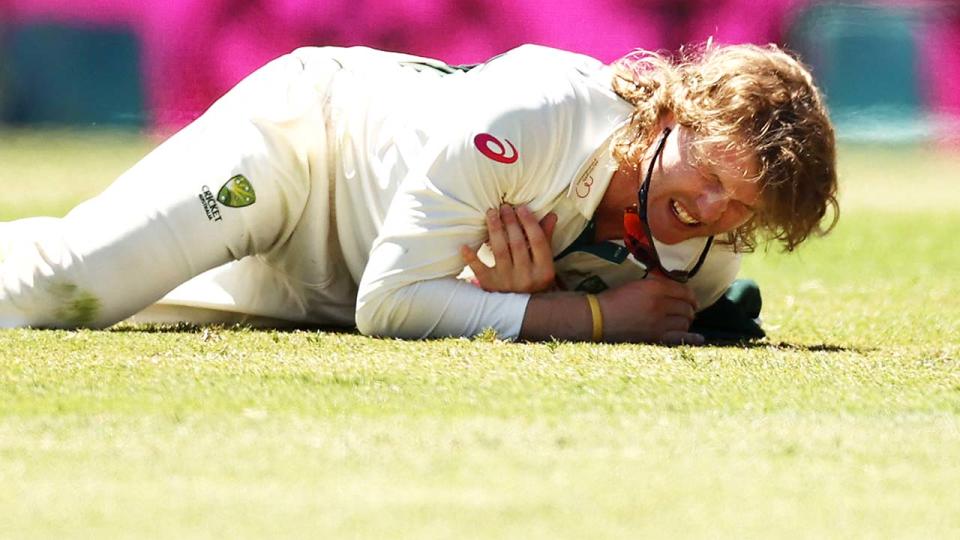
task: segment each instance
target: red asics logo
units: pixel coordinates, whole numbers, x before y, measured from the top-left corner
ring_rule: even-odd
[[[505,164],[511,164],[516,162],[518,158],[518,153],[514,145],[509,140],[503,139],[510,148],[511,154],[507,154],[507,149],[500,140],[488,133],[482,133],[475,136],[474,143],[479,152],[489,159]]]

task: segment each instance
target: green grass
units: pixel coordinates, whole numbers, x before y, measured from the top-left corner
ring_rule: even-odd
[[[249,537],[522,538],[651,537],[945,538],[960,536],[960,272],[954,232],[960,230],[957,156],[903,149],[844,148],[844,217],[835,233],[792,256],[761,252],[751,257],[744,272],[762,284],[769,341],[753,348],[676,348],[579,344],[511,344],[489,339],[405,342],[326,332],[270,332],[238,328],[126,327],[104,332],[0,331],[0,537]],[[61,214],[80,198],[93,194],[150,147],[148,142],[116,136],[14,133],[0,136],[0,220],[36,213]]]

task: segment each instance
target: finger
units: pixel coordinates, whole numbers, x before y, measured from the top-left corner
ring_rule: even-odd
[[[557,213],[550,212],[540,221],[540,225],[543,230],[544,234],[550,243],[552,242],[552,238],[558,219]]]
[[[521,206],[517,208],[517,213],[529,244],[529,248],[532,255],[533,263],[537,266],[541,266],[551,264],[552,260],[552,251],[547,237],[541,227],[534,214],[525,206]]]
[[[470,246],[464,245],[460,248],[461,256],[468,266],[473,272],[475,276],[478,280],[482,281],[481,277],[485,276],[490,270],[490,268],[478,258],[477,254]]]
[[[688,322],[692,322],[695,318],[696,312],[693,306],[687,301],[670,298],[666,300],[664,308],[664,314],[672,316],[679,316],[685,318]]]
[[[669,345],[705,345],[705,340],[704,336],[700,334],[681,331],[672,331],[664,333],[660,340],[661,343]]]
[[[660,285],[663,286],[663,291],[666,296],[686,302],[692,306],[694,310],[698,310],[698,303],[695,295],[691,287],[687,284],[678,282],[671,279],[658,273],[652,272],[648,276],[649,279],[653,279],[659,281]]]
[[[502,270],[512,268],[512,263],[507,238],[498,209],[489,209],[486,214],[490,248],[494,256],[494,264]]]
[[[473,264],[478,263],[486,267],[486,265],[479,259],[478,254],[478,250],[476,251],[468,245],[462,245],[460,248],[460,253],[465,263],[469,265]]]
[[[688,332],[691,322],[691,321],[685,317],[673,315],[664,316],[656,327],[660,331],[657,333],[665,333],[671,331],[677,331]]]
[[[529,246],[515,212],[512,206],[505,204],[500,206],[500,217],[506,231],[507,240],[509,247],[510,255],[514,267],[518,268],[522,273],[528,273],[530,264]]]

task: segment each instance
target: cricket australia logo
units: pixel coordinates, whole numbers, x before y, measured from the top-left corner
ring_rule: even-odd
[[[208,185],[202,186],[202,191],[199,197],[209,221],[222,221],[222,216],[218,202],[230,208],[242,208],[256,203],[256,193],[250,181],[242,175],[235,175],[222,186],[215,197]]]
[[[236,175],[229,179],[220,189],[217,196],[217,201],[226,206],[234,208],[240,208],[252,205],[256,202],[256,195],[252,184],[242,175]]]
[[[199,194],[199,198],[202,204],[208,220],[213,221],[222,221],[222,217],[219,208],[213,195],[209,187],[205,185],[203,185],[201,194]]]

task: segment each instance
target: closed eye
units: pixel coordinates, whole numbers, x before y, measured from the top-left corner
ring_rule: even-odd
[[[735,198],[735,193],[729,189],[717,173],[712,170],[704,170],[701,174],[712,186],[723,192],[729,204],[732,204],[737,211],[746,213],[753,216],[756,212],[755,206],[747,203]]]

